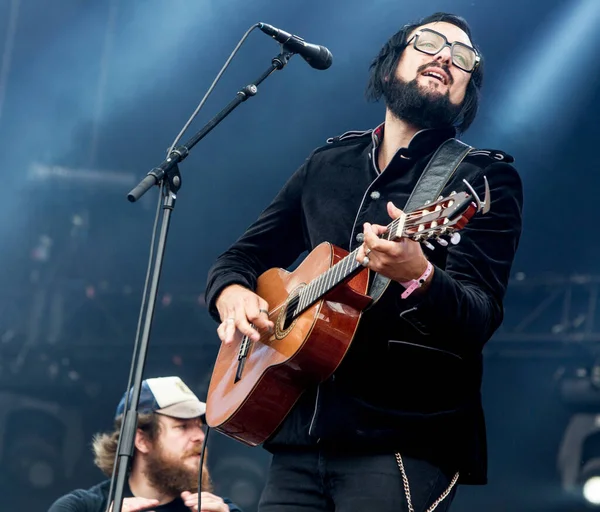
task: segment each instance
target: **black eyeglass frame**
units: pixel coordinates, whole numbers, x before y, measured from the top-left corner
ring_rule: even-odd
[[[434,30],[428,28],[424,28],[418,30],[407,43],[407,45],[413,44],[414,49],[422,53],[430,55],[435,55],[441,52],[446,47],[450,47],[451,51],[452,59],[453,64],[460,69],[468,73],[473,73],[479,65],[481,60],[479,53],[475,48],[460,42],[456,41],[452,43],[449,43],[446,36]],[[433,53],[425,51],[417,47],[418,37],[424,32],[430,32],[441,37],[446,42],[440,47],[441,48]],[[453,50],[455,46],[462,46],[472,51],[475,55],[475,62],[471,70],[466,69],[455,62],[453,54]]]

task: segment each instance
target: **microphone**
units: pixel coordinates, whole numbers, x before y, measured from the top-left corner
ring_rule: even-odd
[[[312,67],[319,70],[323,70],[327,69],[331,66],[333,57],[331,53],[326,47],[305,42],[302,38],[291,34],[265,23],[258,23],[258,28],[265,33],[280,43],[285,45],[289,50],[299,55]]]

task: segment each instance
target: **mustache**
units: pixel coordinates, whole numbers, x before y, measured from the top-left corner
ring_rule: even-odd
[[[193,448],[185,452],[183,456],[184,458],[197,455],[200,456],[201,454],[201,446],[199,446],[194,448]]]
[[[443,70],[447,74],[449,83],[451,85],[453,84],[454,80],[449,68],[446,64],[442,63],[428,63],[419,67],[417,71],[419,75],[426,70],[432,68],[439,68]]]

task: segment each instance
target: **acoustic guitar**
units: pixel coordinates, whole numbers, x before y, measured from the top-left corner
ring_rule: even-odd
[[[278,267],[270,269],[259,276],[255,292],[269,304],[269,317],[275,325],[273,333],[263,333],[256,343],[240,333],[232,344],[221,344],[213,371],[207,397],[206,421],[210,427],[249,446],[256,446],[269,438],[283,421],[305,389],[328,378],[341,363],[351,344],[363,311],[372,301],[368,294],[369,270],[356,261],[357,249],[350,253],[325,241],[314,248],[292,273]],[[434,239],[447,246],[447,237],[456,235],[478,210],[486,214],[490,207],[489,188],[486,179],[485,200],[481,201],[469,183],[465,182],[471,192],[454,193],[401,216],[390,223],[381,238],[394,241],[405,238],[426,243]]]

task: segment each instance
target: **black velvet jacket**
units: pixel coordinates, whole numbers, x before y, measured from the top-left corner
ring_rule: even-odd
[[[430,460],[452,471],[461,471],[460,483],[482,484],[487,482],[487,455],[484,418],[481,402],[482,348],[502,322],[504,295],[521,232],[522,218],[522,183],[509,155],[495,150],[473,150],[458,168],[442,194],[465,190],[465,178],[483,199],[485,174],[491,189],[491,210],[487,215],[476,214],[463,230],[459,244],[423,250],[436,269],[429,287],[420,297],[400,298],[403,288],[393,281],[377,304],[363,314],[349,353],[333,376],[315,389],[309,389],[265,447],[271,451],[326,446],[344,450],[395,451]],[[376,152],[383,128],[372,131],[352,132],[329,140],[326,146],[316,149],[286,183],[277,196],[234,245],[219,257],[209,272],[206,297],[211,315],[218,320],[215,302],[222,288],[235,282],[253,289],[258,275],[272,267],[289,267],[301,254],[326,241],[350,251],[360,245],[363,222],[390,224],[385,204],[390,200],[402,209],[431,156],[443,141],[455,136],[454,130],[424,130],[415,135],[407,148],[401,148],[382,174],[376,168]]]

